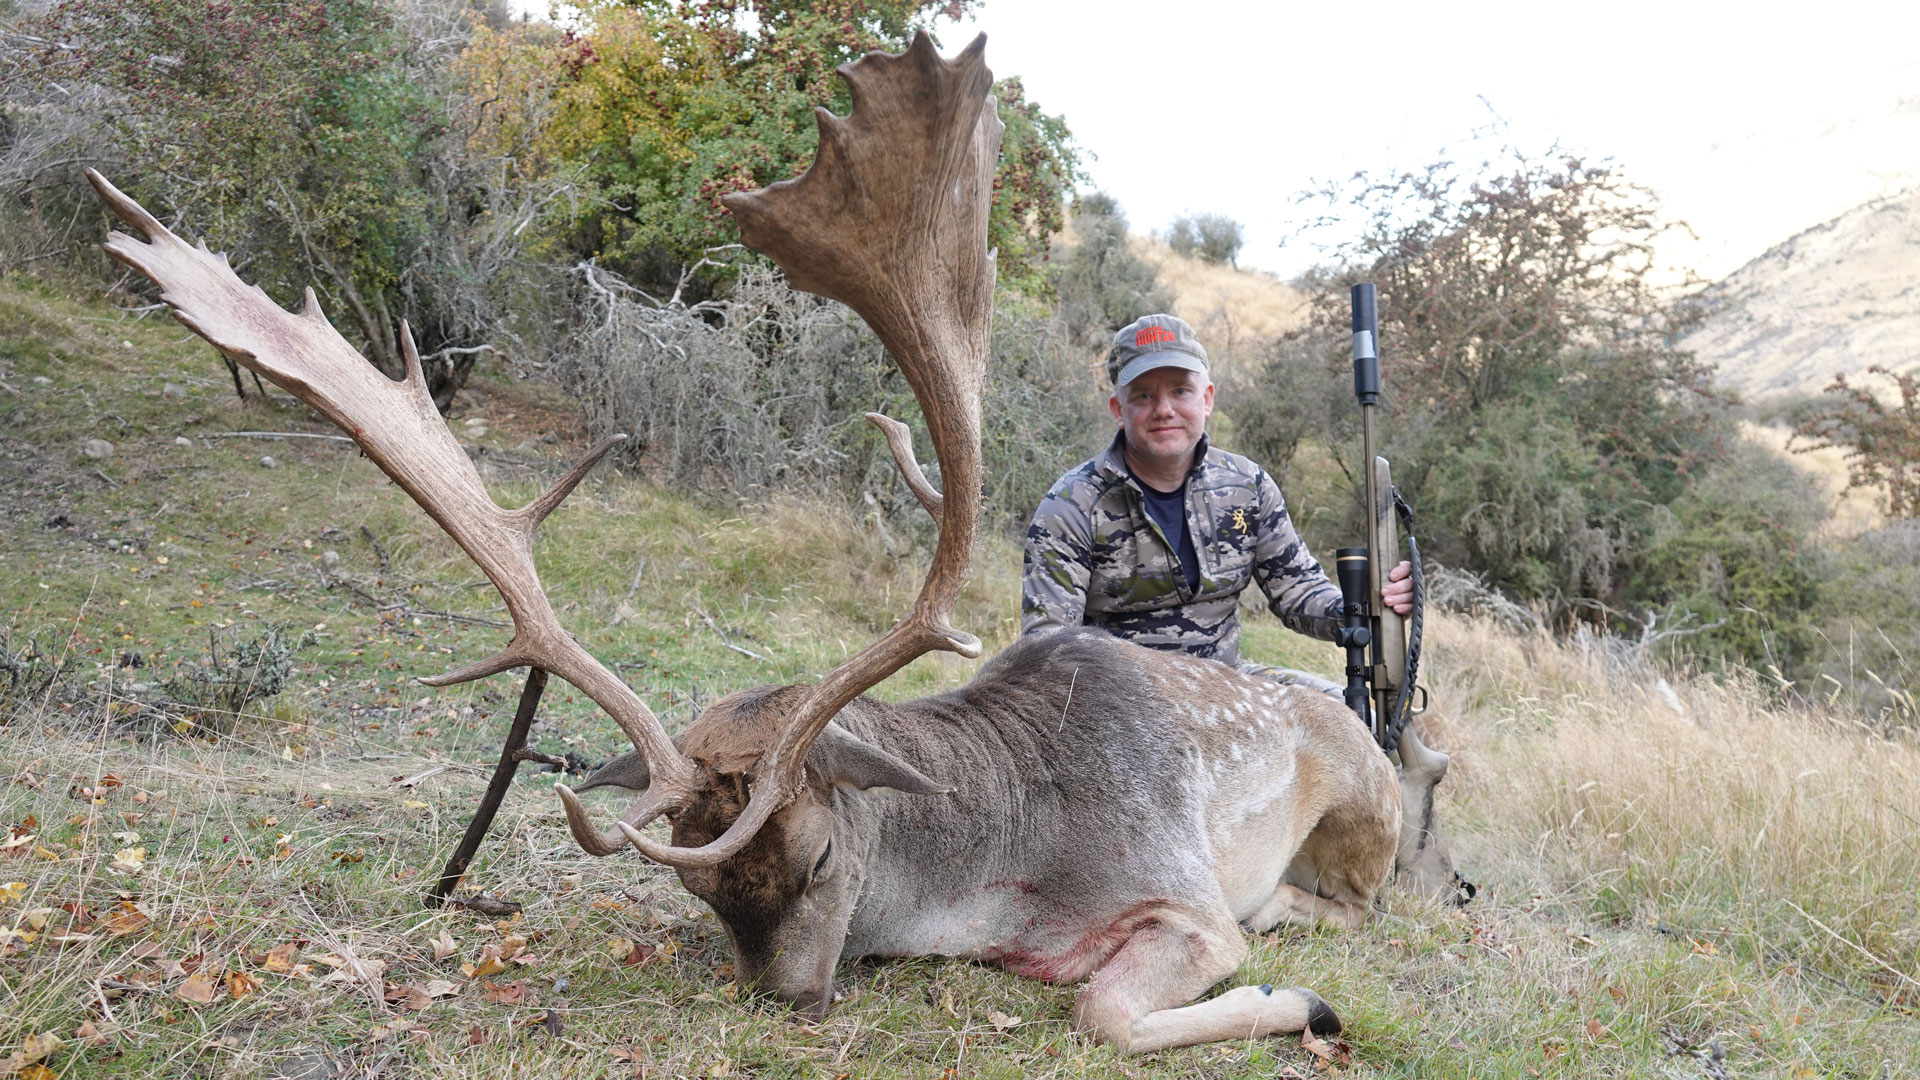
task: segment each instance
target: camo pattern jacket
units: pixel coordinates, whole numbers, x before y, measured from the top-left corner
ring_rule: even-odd
[[[1238,599],[1249,583],[1258,583],[1273,612],[1291,629],[1324,640],[1334,640],[1340,625],[1341,595],[1297,535],[1276,483],[1257,465],[1244,457],[1211,448],[1203,436],[1187,481],[1185,502],[1188,527],[1201,564],[1198,591],[1189,591],[1175,551],[1144,509],[1142,492],[1123,460],[1124,433],[1102,453],[1063,476],[1041,502],[1027,531],[1023,577],[1023,634],[1048,627],[1090,625],[1147,646],[1240,665]]]

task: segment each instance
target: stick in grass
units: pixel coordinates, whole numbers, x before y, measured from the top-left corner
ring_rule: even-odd
[[[538,667],[530,667],[517,710],[499,761],[480,804],[456,850],[445,866],[439,878],[422,900],[428,908],[443,906],[455,885],[463,878],[478,848],[490,826],[520,763],[517,752],[525,746],[536,710],[547,680],[547,671]]]

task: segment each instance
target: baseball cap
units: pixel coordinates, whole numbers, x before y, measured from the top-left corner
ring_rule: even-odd
[[[1113,385],[1117,387],[1129,383],[1149,370],[1162,367],[1176,367],[1206,375],[1208,371],[1206,352],[1196,339],[1191,327],[1181,319],[1167,314],[1150,314],[1135,320],[1117,333],[1106,361],[1106,370]]]

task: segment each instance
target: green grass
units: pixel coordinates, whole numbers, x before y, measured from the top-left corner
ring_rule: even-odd
[[[1357,933],[1294,932],[1257,938],[1239,981],[1314,986],[1345,1018],[1351,1062],[1325,1067],[1293,1040],[1241,1041],[1126,1060],[1069,1032],[1071,992],[968,963],[920,960],[843,965],[840,1003],[815,1027],[734,997],[725,935],[669,872],[635,857],[587,858],[571,842],[545,777],[525,769],[483,848],[468,885],[526,904],[517,922],[423,908],[418,896],[465,828],[512,711],[517,679],[430,690],[411,678],[481,656],[505,640],[495,597],[466,558],[349,446],[326,441],[213,438],[218,432],[328,430],[286,397],[241,405],[211,351],[167,320],[123,321],[110,309],[16,278],[0,280],[0,383],[0,481],[0,620],[15,647],[31,636],[74,665],[65,694],[0,700],[0,825],[34,837],[0,856],[1,926],[35,936],[0,945],[0,1057],[43,1031],[69,1041],[47,1061],[57,1076],[271,1076],[320,1057],[363,1076],[636,1075],[627,1047],[657,1076],[840,1077],[1705,1076],[1714,1046],[1737,1077],[1897,1077],[1920,1058],[1915,988],[1920,753],[1819,717],[1778,715],[1744,686],[1679,682],[1685,717],[1663,704],[1647,672],[1620,672],[1579,651],[1444,619],[1432,629],[1433,736],[1456,754],[1442,797],[1458,860],[1483,892],[1465,911],[1389,893],[1386,914]],[[676,728],[721,692],[816,675],[891,624],[917,591],[925,544],[898,555],[848,513],[789,504],[720,509],[604,471],[545,525],[537,557],[561,619]],[[137,703],[156,701],[162,676],[274,624],[315,630],[284,694],[250,708],[223,738],[191,737]],[[531,498],[580,450],[563,404],[542,386],[491,378],[462,397],[451,422],[486,417],[477,458],[503,504]],[[998,649],[1017,633],[1017,550],[1009,540],[984,542],[956,622]],[[552,685],[535,745],[597,758],[622,748],[617,731],[576,692]],[[1251,614],[1243,648],[1254,659],[1334,673],[1335,653]],[[532,960],[491,977],[496,987],[526,981],[519,1002],[497,1002],[459,969],[513,934]],[[880,692],[896,699],[961,684],[977,665],[945,655],[918,660]],[[200,1005],[180,998],[188,963],[259,981]],[[384,986],[421,987],[435,979],[458,988],[417,1013],[382,1001]],[[372,985],[328,981],[320,954],[384,962]],[[306,973],[270,971],[263,957],[290,942]],[[610,952],[618,939],[656,950],[637,967]],[[459,941],[456,955],[436,961],[429,942],[444,929]],[[90,436],[117,444],[105,461],[80,456]],[[107,1038],[97,1047],[72,1038],[89,1019]],[[394,782],[447,765],[412,789]],[[139,868],[115,856],[144,847]]]

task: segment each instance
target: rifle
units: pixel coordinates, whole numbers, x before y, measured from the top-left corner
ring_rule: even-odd
[[[1359,283],[1351,291],[1355,396],[1361,409],[1367,537],[1365,545],[1336,550],[1336,575],[1343,598],[1343,625],[1338,642],[1346,651],[1346,700],[1388,754],[1395,752],[1409,718],[1425,708],[1425,691],[1417,686],[1425,596],[1422,566],[1413,532],[1413,511],[1391,482],[1389,461],[1376,455],[1374,413],[1380,397],[1376,291],[1373,283]],[[1403,530],[1413,586],[1413,609],[1405,619],[1381,601],[1383,579],[1399,553]]]

